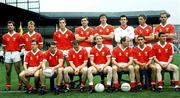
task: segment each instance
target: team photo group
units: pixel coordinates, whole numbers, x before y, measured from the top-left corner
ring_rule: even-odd
[[[53,37],[47,50],[43,50],[43,40],[41,33],[35,32],[35,22],[30,20],[27,24],[28,32],[22,34],[15,31],[15,24],[12,20],[7,22],[7,32],[2,37],[2,43],[4,54],[4,59],[6,74],[5,78],[6,82],[5,87],[5,91],[11,91],[12,86],[11,79],[11,75],[12,67],[14,67],[18,77],[18,84],[17,89],[21,90],[25,88],[26,93],[38,92],[43,95],[48,91],[46,80],[49,78],[54,77],[55,80],[54,93],[59,95],[61,91],[67,92],[71,91],[71,81],[70,76],[80,76],[79,81],[80,83],[78,89],[82,92],[88,92],[92,93],[96,91],[96,83],[93,78],[98,75],[101,76],[105,76],[105,82],[103,84],[106,92],[120,92],[122,83],[119,76],[121,72],[127,72],[129,77],[128,82],[130,86],[129,92],[138,92],[143,90],[143,84],[141,72],[147,72],[149,77],[149,87],[152,91],[156,91],[160,92],[163,91],[164,79],[163,71],[167,71],[170,73],[173,90],[178,92],[180,91],[179,82],[179,69],[177,65],[173,64],[174,47],[173,42],[173,38],[176,34],[175,31],[175,27],[167,22],[170,15],[166,12],[162,12],[159,17],[160,23],[156,26],[154,28],[146,23],[147,17],[144,15],[137,16],[139,25],[134,28],[134,27],[128,25],[128,17],[125,15],[121,15],[118,20],[120,25],[115,28],[111,25],[107,23],[108,17],[104,13],[99,16],[100,25],[93,27],[88,26],[89,21],[87,17],[82,17],[80,22],[83,25],[76,27],[74,33],[66,27],[66,18],[59,18],[58,24],[59,28],[53,35]],[[34,83],[30,82],[30,77],[34,77]]]

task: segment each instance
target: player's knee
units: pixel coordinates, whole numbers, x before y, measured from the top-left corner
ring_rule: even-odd
[[[82,73],[87,73],[88,72],[88,68],[84,67],[82,71]]]
[[[129,66],[129,70],[132,71],[134,71],[134,67],[133,66]]]
[[[139,72],[139,66],[135,66],[134,68],[135,72]]]
[[[115,66],[113,66],[112,69],[113,72],[117,72],[117,67]]]

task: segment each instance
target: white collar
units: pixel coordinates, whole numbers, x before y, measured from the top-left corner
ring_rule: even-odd
[[[161,46],[163,49],[166,45],[167,43],[166,41],[164,45],[161,45],[160,41],[156,43]]]
[[[144,26],[140,25],[139,26],[144,29],[145,28],[149,25],[145,24]]]
[[[123,49],[121,45],[121,44],[117,46],[123,51],[124,51],[129,47],[127,47]]]
[[[83,48],[79,46],[79,50],[77,52],[73,47],[73,51],[74,50],[76,54]]]
[[[82,25],[81,27],[83,30],[84,31],[85,31],[90,27],[88,26],[84,29]]]
[[[143,49],[142,48],[141,49],[139,45],[137,46],[142,52],[146,47],[145,43]]]
[[[65,34],[67,32],[67,28],[65,28],[65,31],[62,31],[60,28],[59,31],[63,34]]]
[[[50,54],[50,55],[54,56],[57,52],[57,49],[53,55],[49,50]]]
[[[12,35],[10,32],[6,33],[11,36],[11,37],[17,32],[13,31]]]
[[[160,24],[163,28],[164,27],[168,24],[167,22],[164,26],[161,22]]]
[[[95,47],[98,51],[101,51],[104,46],[102,43],[102,47],[99,49],[97,46],[96,44]]]
[[[104,28],[108,25],[107,22],[104,26],[101,24],[99,25],[103,28]]]
[[[29,31],[27,34],[29,34],[27,35],[31,37],[32,36],[36,33],[34,30],[32,34],[31,35]]]
[[[38,48],[36,52],[33,52],[32,50],[30,51],[34,54],[32,55],[36,55],[40,50]]]

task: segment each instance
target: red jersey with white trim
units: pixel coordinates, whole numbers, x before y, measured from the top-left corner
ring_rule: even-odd
[[[43,39],[40,33],[36,32],[34,32],[30,35],[27,31],[27,33],[23,34],[23,44],[25,45],[25,49],[26,51],[30,51],[31,49],[31,42],[34,38],[35,39],[37,40],[39,44],[43,44]]]
[[[95,28],[95,33],[101,35],[108,35],[112,32],[114,32],[114,29],[112,25],[107,25],[103,27],[104,26],[100,25]],[[104,39],[103,42],[103,44],[107,44],[112,45],[112,39]]]
[[[63,53],[59,50],[58,50],[53,54],[49,51],[51,50],[47,50],[44,54],[44,60],[47,60],[49,64],[49,67],[53,67],[58,65],[59,64],[59,60],[63,60]]]
[[[81,27],[77,27],[75,30],[76,34],[77,34],[81,37],[85,37],[88,38],[89,37],[93,37],[94,35],[94,29],[89,27],[88,26],[85,30],[81,25]],[[91,42],[81,41],[79,43],[80,46],[85,47],[92,47],[92,43]]]
[[[149,25],[145,25],[144,27],[140,25],[137,27],[136,27],[134,31],[135,35],[139,35],[138,36],[140,35],[149,36],[153,33],[152,27]],[[148,44],[149,44],[153,41],[151,40],[147,40],[147,38],[145,43]]]
[[[53,39],[56,43],[57,41],[57,48],[63,50],[68,50],[72,48],[72,43],[71,42],[75,39],[73,34],[70,30],[66,29],[65,32],[60,31],[60,30],[54,33]]]
[[[85,50],[87,49],[85,49],[81,47],[79,47],[81,48],[77,51],[74,50],[74,48],[70,49],[69,53],[68,54],[68,60],[69,62],[73,62],[73,63],[76,67],[81,66],[84,62],[88,62],[88,52]]]
[[[93,57],[94,57],[94,63],[97,64],[105,64],[107,62],[107,58],[110,57],[111,57],[110,51],[109,48],[103,45],[100,50],[99,48],[98,50],[97,45],[93,47],[90,52],[90,56]]]
[[[133,53],[131,48],[129,47],[127,47],[124,49],[123,50],[121,46],[118,46],[114,48],[112,52],[112,59],[116,59],[114,60],[118,63],[128,63],[130,59],[134,58],[133,57]]]
[[[150,46],[146,46],[146,44],[142,50],[139,46],[138,46],[133,49],[134,55],[134,59],[140,62],[141,63],[147,63],[151,58],[152,60],[154,55],[152,49]]]
[[[159,43],[161,42],[157,42],[157,43],[153,45],[153,51],[155,55],[156,58],[161,62],[168,62],[169,58],[173,56],[173,48],[171,44],[169,43],[165,43],[165,45],[163,46]]]
[[[160,25],[156,26],[155,30],[155,34],[159,35],[158,34],[159,32],[163,32],[167,34],[175,34],[175,27],[171,24],[167,24],[163,26],[162,24],[158,24]],[[172,42],[172,39],[168,39],[167,37],[166,42]]]
[[[43,57],[43,52],[38,49],[35,53],[33,52],[32,51],[32,50],[28,52],[25,58],[25,62],[23,62],[29,66],[27,67],[35,67],[39,66],[40,63],[42,63]]]
[[[20,47],[22,44],[22,38],[20,34],[15,32],[13,34],[7,33],[2,36],[2,46],[5,46],[5,51],[20,51]]]

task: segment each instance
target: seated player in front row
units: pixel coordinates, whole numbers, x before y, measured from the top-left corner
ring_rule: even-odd
[[[175,91],[180,91],[179,84],[179,69],[177,65],[173,64],[172,65],[173,53],[173,47],[171,43],[166,42],[166,37],[167,35],[165,33],[161,32],[158,35],[159,39],[159,43],[158,41],[157,43],[153,45],[153,49],[155,56],[154,58],[156,67],[157,69],[157,77],[158,85],[158,89],[161,91],[163,87],[161,86],[163,85],[161,71],[164,70],[172,71],[173,73],[174,87]]]
[[[69,87],[70,85],[69,86],[70,81],[69,74],[73,74],[71,75],[75,74],[76,75],[81,74],[81,78],[80,91],[83,92],[85,88],[85,86],[87,75],[87,67],[88,57],[88,53],[85,48],[80,47],[77,40],[74,40],[73,43],[73,48],[71,49],[70,50],[68,54],[68,60],[70,64],[70,66],[66,67],[64,70],[64,77],[66,89],[65,91],[67,91],[65,92],[69,91]]]
[[[123,37],[122,39],[121,37],[120,44],[118,44],[118,46],[113,49],[112,56],[112,62],[113,64],[112,69],[113,73],[114,89],[116,91],[118,91],[119,87],[119,82],[121,81],[118,81],[118,72],[124,71],[128,71],[129,72],[130,80],[131,91],[134,91],[135,89],[135,77],[134,68],[132,64],[133,62],[133,55],[132,48],[129,47],[130,39],[129,37]]]
[[[53,70],[54,71],[54,75],[51,77],[55,77],[56,75],[56,81],[55,94],[59,94],[61,83],[62,85],[63,73],[64,68],[63,63],[63,54],[59,49],[58,51],[57,46],[55,42],[53,42],[55,41],[51,42],[49,49],[44,53],[44,56],[42,65],[42,69],[40,71],[40,75],[41,85],[40,94],[44,95],[43,94],[45,93],[46,89],[45,78],[47,77],[43,74],[43,70],[46,70],[44,69],[49,68]],[[48,62],[48,67],[46,67],[46,62]]]
[[[34,76],[35,84],[37,84],[37,83],[39,80],[39,70],[41,67],[42,63],[43,53],[42,51],[38,49],[38,44],[37,40],[32,40],[31,45],[32,50],[28,52],[25,58],[24,65],[23,64],[24,69],[19,75],[19,76],[22,81],[24,85],[25,84],[27,91],[27,93],[31,93],[32,89],[33,89],[31,85],[27,78],[26,77],[30,76]],[[35,88],[34,89],[37,90],[38,89],[36,85]]]
[[[104,74],[107,74],[107,80],[106,89],[109,93],[110,90],[112,77],[112,69],[110,65],[111,57],[110,51],[109,48],[102,44],[103,39],[100,35],[96,35],[98,36],[95,36],[95,39],[96,45],[91,49],[90,54],[90,61],[91,65],[88,69],[88,78],[89,82],[90,92],[91,94],[94,90],[93,75],[94,74],[100,73]]]
[[[136,65],[135,66],[135,71],[136,79],[138,90],[142,90],[142,84],[140,80],[140,72],[141,70],[145,70],[146,71],[150,69],[151,71],[151,90],[154,91],[155,89],[155,84],[156,72],[156,68],[154,64],[152,64],[153,56],[153,52],[151,47],[145,44],[145,37],[143,35],[139,35],[137,38],[138,42],[138,46],[137,46],[133,49],[134,53],[134,61]]]

